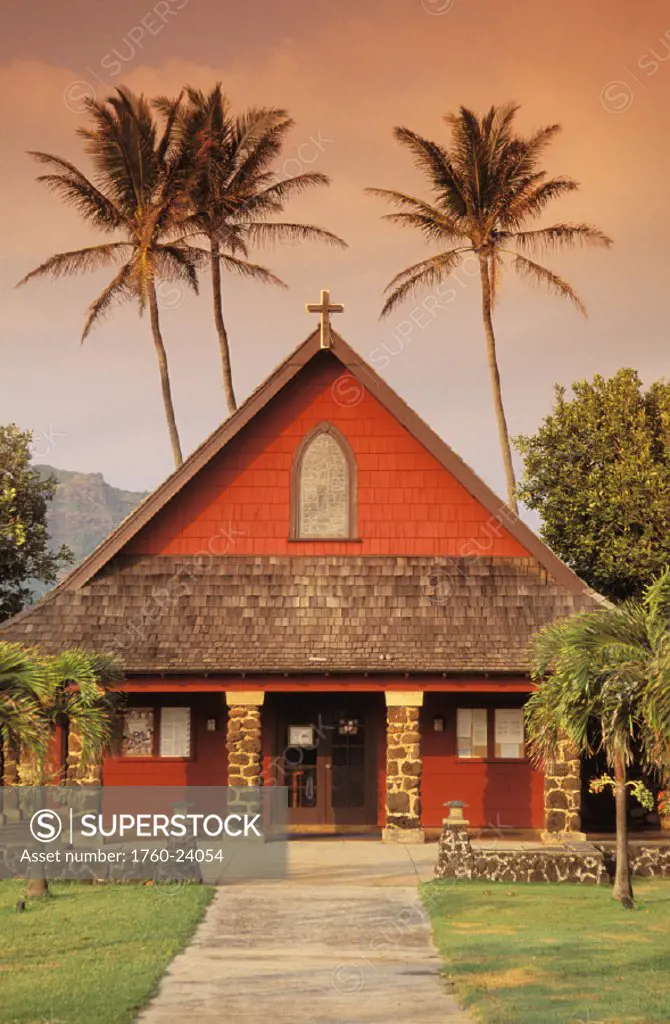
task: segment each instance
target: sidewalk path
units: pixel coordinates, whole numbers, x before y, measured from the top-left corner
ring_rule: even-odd
[[[389,846],[376,841],[330,841],[291,842],[289,878],[281,881],[248,883],[220,888],[189,948],[174,960],[153,1003],[139,1016],[142,1024],[181,1024],[185,1021],[242,1024],[388,1024],[469,1024],[471,1017],[458,1007],[439,974],[440,960],[431,942],[430,926],[417,893],[418,881],[431,878],[437,848]]]

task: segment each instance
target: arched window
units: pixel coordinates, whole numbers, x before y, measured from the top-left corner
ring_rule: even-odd
[[[341,434],[331,423],[321,423],[303,439],[295,458],[292,483],[292,538],[297,539],[345,539],[353,537],[355,516],[355,462],[349,445]]]

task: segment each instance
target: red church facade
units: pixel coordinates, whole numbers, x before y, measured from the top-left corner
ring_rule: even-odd
[[[527,761],[523,741],[523,704],[532,687],[527,663],[527,641],[544,623],[598,605],[598,600],[336,334],[326,350],[315,333],[243,405],[76,570],[39,604],[0,627],[0,637],[54,649],[76,645],[116,651],[125,665],[127,706],[117,748],[99,767],[104,785],[287,785],[291,824],[299,831],[377,831],[398,841],[417,841],[442,822],[446,800],[464,800],[471,825],[580,831],[578,765],[569,762],[560,772],[574,784],[547,801],[544,776]]]

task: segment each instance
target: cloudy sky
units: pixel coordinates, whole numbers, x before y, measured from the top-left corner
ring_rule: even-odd
[[[333,251],[320,246],[284,247],[256,255],[287,281],[288,291],[227,279],[224,293],[239,398],[245,397],[313,327],[303,308],[325,286],[345,307],[336,327],[366,359],[387,346],[383,376],[498,492],[504,489],[484,355],[477,283],[463,272],[453,284],[454,297],[427,326],[407,328],[412,301],[383,323],[378,320],[382,289],[396,271],[427,254],[419,240],[380,220],[380,202],[362,193],[369,184],[428,194],[408,155],[392,140],[392,126],[404,123],[429,137],[447,141],[441,115],[463,104],[479,110],[512,98],[521,104],[520,129],[558,121],[564,130],[547,157],[547,169],[578,178],[582,189],[550,210],[546,220],[590,220],[615,238],[615,248],[552,254],[548,264],[572,281],[590,309],[584,320],[568,304],[507,277],[497,316],[499,355],[511,433],[532,432],[552,405],[552,386],[633,365],[647,382],[670,373],[670,276],[668,268],[670,153],[670,9],[665,0],[568,0],[551,5],[530,0],[255,0],[245,4],[219,0],[68,0],[67,4],[5,0],[0,48],[1,399],[0,420],[35,430],[35,455],[61,468],[103,472],[111,484],[131,488],[152,488],[172,469],[149,324],[132,307],[119,311],[79,346],[84,310],[105,283],[105,274],[57,282],[40,281],[15,291],[14,283],[49,255],[93,240],[76,215],[34,181],[35,168],[25,150],[42,148],[86,165],[76,134],[84,95],[104,96],[121,83],[150,95],[174,93],[185,83],[207,89],[220,79],[235,108],[256,104],[285,106],[297,121],[278,171],[319,170],[332,177],[332,185],[295,201],[290,216],[330,228],[349,241],[348,251]],[[224,411],[207,279],[200,300],[167,288],[161,297],[163,325],[183,446],[189,452],[219,423]]]

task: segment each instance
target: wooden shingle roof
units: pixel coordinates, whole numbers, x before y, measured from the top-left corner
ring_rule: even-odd
[[[526,647],[532,634],[547,622],[599,606],[589,593],[573,594],[546,574],[534,558],[441,558],[417,556],[297,556],[202,557],[196,556],[120,556],[104,573],[74,592],[64,591],[15,621],[9,632],[12,639],[53,651],[75,644],[117,652],[130,672],[395,672],[527,671]]]

